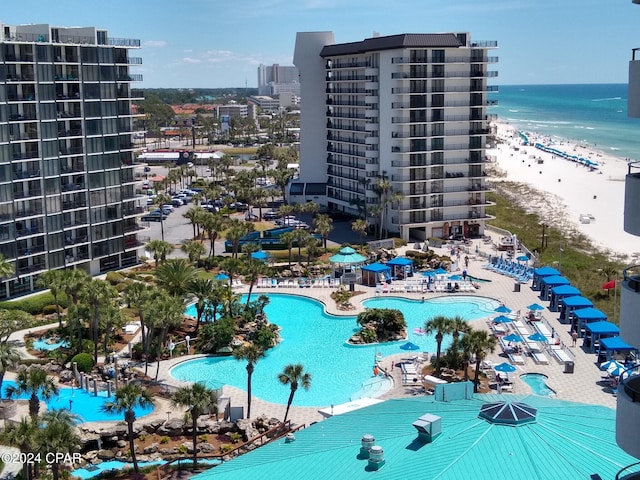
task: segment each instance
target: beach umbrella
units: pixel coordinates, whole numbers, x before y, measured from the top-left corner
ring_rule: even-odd
[[[448,277],[450,280],[454,280],[454,281],[458,280],[462,280],[462,276],[455,274],[457,275],[452,275]]]
[[[624,376],[628,376],[628,372],[626,372],[626,366],[625,368],[622,364],[616,365],[618,366],[613,365],[608,369],[607,370],[607,371],[611,376],[618,377],[622,375]]]
[[[446,274],[448,272],[444,269],[439,267],[439,268],[434,271],[435,274],[438,275]]]
[[[496,317],[491,321],[494,323],[509,323],[513,321],[514,320],[510,318],[503,315],[501,315]]]
[[[600,369],[604,371],[608,371],[611,368],[624,367],[621,363],[614,359],[608,361],[603,363],[600,365]]]
[[[220,281],[224,281],[229,280],[229,276],[223,273],[218,273],[214,278],[215,280]]]
[[[546,308],[536,303],[533,303],[526,308],[533,311],[535,311],[544,310]]]
[[[530,340],[536,342],[544,342],[548,341],[547,337],[544,335],[540,333],[534,333],[527,338]]]
[[[400,349],[407,350],[419,350],[420,348],[419,346],[411,342],[408,342],[400,346]]]
[[[495,312],[500,313],[511,313],[511,309],[510,309],[504,305],[501,305],[495,309],[494,310]]]
[[[428,277],[432,277],[436,275],[435,271],[424,271],[426,272],[422,272],[422,276]]]
[[[517,368],[509,363],[504,362],[494,367],[494,370],[499,372],[508,373],[515,372]]]
[[[504,340],[508,342],[512,342],[517,343],[522,342],[522,337],[514,333],[511,333],[503,338]]]
[[[517,261],[526,262],[530,261],[529,260],[529,257],[526,255],[521,255],[516,258]]]

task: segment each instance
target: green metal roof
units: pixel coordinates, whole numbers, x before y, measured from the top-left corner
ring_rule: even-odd
[[[637,461],[618,447],[615,440],[615,411],[603,406],[576,403],[531,395],[477,395],[472,399],[437,403],[431,396],[392,400],[328,419],[295,433],[296,441],[288,443],[281,439],[195,476],[195,480],[256,478],[275,479],[279,478],[330,479],[430,479],[463,480],[504,479],[551,480],[588,479],[593,474],[612,479],[620,469]],[[499,401],[524,402],[537,409],[537,421],[516,426],[495,424],[478,417],[482,404]],[[367,460],[357,459],[363,434],[372,434],[383,449],[386,462],[378,471],[367,471]],[[421,443],[412,423],[426,413],[442,417],[442,433],[431,443]]]

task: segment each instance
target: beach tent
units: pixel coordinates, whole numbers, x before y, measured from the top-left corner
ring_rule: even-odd
[[[532,290],[540,290],[540,280],[545,277],[556,276],[560,275],[559,271],[551,267],[545,266],[534,270],[533,274],[532,285]]]
[[[391,269],[393,277],[400,278],[405,278],[413,275],[413,260],[406,257],[397,257],[387,262],[387,264]]]
[[[562,285],[570,285],[570,281],[564,277],[557,275],[553,276],[549,276],[541,278],[540,283],[540,292],[539,298],[543,300],[548,300],[550,295],[551,288]]]
[[[638,353],[638,349],[635,347],[626,343],[620,336],[613,336],[615,337],[601,338],[598,359],[604,359],[604,361],[614,358],[621,358],[620,354],[624,353],[625,355],[633,352]]]
[[[593,307],[593,303],[587,298],[582,296],[571,296],[569,297],[564,297],[560,299],[560,313],[559,320],[562,322],[571,320],[571,315],[574,310],[584,308]]]
[[[581,308],[573,311],[574,322],[573,329],[576,330],[581,338],[583,335],[583,327],[588,323],[599,321],[606,321],[608,316],[601,311],[597,309],[593,308]]]
[[[559,311],[560,300],[563,298],[573,296],[580,296],[581,292],[577,288],[570,285],[562,285],[551,288],[551,292],[549,310],[553,312]]]
[[[366,286],[376,286],[377,284],[386,282],[391,276],[391,268],[381,263],[375,263],[361,267],[362,277],[362,284]]]
[[[595,346],[600,344],[603,339],[610,337],[619,336],[620,330],[615,324],[607,321],[596,321],[585,325],[586,336],[590,337],[589,348],[591,352],[595,352]]]

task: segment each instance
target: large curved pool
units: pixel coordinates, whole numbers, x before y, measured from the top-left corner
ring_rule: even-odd
[[[254,396],[273,403],[286,404],[290,388],[279,383],[277,376],[288,363],[301,363],[312,376],[311,388],[307,391],[301,388],[296,392],[294,403],[298,406],[325,406],[347,402],[365,396],[377,396],[390,386],[383,382],[373,381],[373,368],[376,358],[404,352],[399,347],[407,341],[353,347],[344,342],[359,328],[355,316],[334,316],[326,314],[321,303],[312,299],[295,295],[273,294],[265,310],[270,321],[280,326],[282,342],[256,363],[252,379],[252,391]],[[365,301],[363,306],[371,308],[398,308],[405,314],[410,340],[421,348],[417,352],[435,352],[435,337],[415,334],[413,330],[423,326],[426,319],[436,315],[461,316],[467,320],[477,319],[491,315],[500,302],[485,297],[461,296],[435,298],[424,302],[393,297],[379,297]],[[205,357],[183,362],[172,368],[170,373],[175,379],[191,382],[203,382],[211,388],[219,388],[226,384],[245,390],[247,381],[246,362],[236,360],[232,357]],[[389,368],[391,363],[382,361],[382,367]],[[406,352],[409,357],[413,352]]]

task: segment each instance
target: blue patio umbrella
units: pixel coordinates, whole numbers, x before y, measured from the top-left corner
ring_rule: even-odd
[[[251,258],[258,260],[263,260],[261,261],[267,260],[270,256],[271,255],[266,252],[261,250],[254,252],[251,253]]]
[[[529,257],[526,255],[521,255],[517,257],[516,260],[522,262],[527,262],[529,261]]]
[[[512,333],[504,337],[504,340],[508,342],[513,342],[515,343],[522,342],[522,337],[514,333]]]
[[[501,316],[498,316],[493,319],[492,320],[493,323],[509,323],[513,321],[512,319],[503,315],[499,315]]]
[[[613,365],[606,371],[612,376],[617,377],[621,375],[627,376],[628,372],[625,374],[626,368],[622,365],[620,364],[617,366]]]
[[[422,272],[422,276],[428,277],[432,277],[436,275],[435,271],[424,271],[426,272]]]
[[[504,362],[500,364],[495,366],[494,369],[495,370],[499,372],[508,373],[515,372],[517,368],[509,363]]]
[[[448,277],[451,280],[457,281],[458,280],[462,280],[463,278],[462,276],[455,274],[457,275],[452,275]]]
[[[544,342],[548,341],[547,337],[544,335],[540,333],[534,333],[527,338],[530,340],[536,342]]]
[[[439,268],[434,271],[434,272],[437,276],[438,275],[446,274],[447,272],[446,270],[442,268]]]
[[[545,308],[545,307],[536,303],[534,303],[526,307],[530,310],[535,311],[544,310]]]
[[[227,275],[223,273],[218,273],[214,278],[215,280],[222,281],[229,280],[230,277]]]
[[[411,342],[408,342],[400,346],[400,349],[407,350],[419,350],[420,348],[419,346]]]
[[[501,305],[495,309],[494,310],[495,312],[502,313],[510,313],[511,311],[511,309],[510,309],[504,305]]]
[[[611,368],[624,367],[621,363],[614,359],[608,361],[603,363],[600,365],[600,369],[604,371],[608,371]]]

